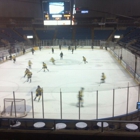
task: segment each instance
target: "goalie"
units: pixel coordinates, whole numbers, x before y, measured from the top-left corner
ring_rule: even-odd
[[[43,87],[42,89],[39,85],[36,90],[36,97],[34,98],[34,102],[38,96],[39,97],[38,99],[38,103],[40,99],[42,94],[43,94]]]

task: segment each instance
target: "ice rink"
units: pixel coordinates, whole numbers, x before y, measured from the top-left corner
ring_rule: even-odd
[[[26,101],[27,118],[32,118],[32,109],[31,90],[35,98],[35,91],[38,85],[43,86],[44,108],[44,118],[51,118],[60,119],[61,114],[62,112],[62,119],[79,119],[79,109],[76,105],[78,101],[77,95],[81,87],[84,87],[84,107],[80,107],[80,119],[91,119],[111,117],[113,108],[113,89],[115,89],[114,106],[114,116],[121,115],[126,113],[131,112],[136,110],[136,103],[138,100],[138,88],[137,84],[133,79],[126,71],[109,52],[109,51],[97,49],[92,50],[90,49],[76,49],[72,55],[71,50],[63,49],[62,50],[56,49],[54,50],[54,54],[52,54],[51,49],[44,49],[40,50],[36,50],[33,56],[31,52],[16,58],[16,63],[10,60],[1,64],[0,65],[0,111],[2,111],[4,106],[3,101],[4,98],[13,98],[13,90],[15,93],[15,98],[25,99]],[[42,118],[42,99],[38,102],[37,100],[33,102],[34,108],[34,118]],[[27,77],[25,78],[23,77],[26,68],[28,68],[28,62],[30,59],[33,62],[31,71],[33,74],[31,83],[27,82]],[[104,72],[106,76],[106,82],[100,85],[101,74]],[[42,69],[42,62],[46,62],[49,71],[44,72]],[[84,64],[82,56],[85,56],[88,62],[89,63]],[[54,65],[50,62],[51,56],[56,60]],[[62,51],[64,55],[62,60],[60,58],[60,52]],[[129,100],[128,110],[127,107],[127,96]],[[128,83],[130,87],[129,90],[129,98],[128,95]],[[62,93],[62,99],[60,96],[60,89]],[[62,100],[62,105],[60,102],[61,98]]]

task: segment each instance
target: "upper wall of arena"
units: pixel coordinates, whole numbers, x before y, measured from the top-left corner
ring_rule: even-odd
[[[121,16],[119,15],[123,16],[121,15],[128,16],[139,16],[140,14],[140,10],[139,6],[140,2],[139,0],[132,0],[134,1],[130,0],[85,0],[87,1],[83,0],[75,0],[75,6],[78,7],[86,7],[92,10],[91,12],[90,12],[92,16],[97,16],[95,17],[104,16],[102,15],[107,16],[111,16],[115,15],[116,17],[116,15]],[[90,16],[90,14],[87,14],[87,16]],[[106,14],[104,13],[102,12],[106,12]]]
[[[84,14],[85,18],[87,16],[108,16],[110,17],[117,14],[117,15],[134,16],[138,16],[140,15],[139,0],[132,0],[134,1],[128,0],[74,0],[75,6],[78,7],[86,7],[93,10],[93,11],[90,12],[90,14]],[[26,17],[37,18],[41,18],[43,17],[42,10],[42,0],[0,0],[0,17]],[[103,13],[103,11],[109,13],[107,14]],[[96,12],[94,11],[95,9],[96,11]],[[58,1],[60,0],[56,0]]]

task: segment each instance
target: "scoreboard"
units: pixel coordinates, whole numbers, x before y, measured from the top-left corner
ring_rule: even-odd
[[[50,0],[52,1],[42,1],[43,16],[44,20],[44,25],[71,25],[72,23],[71,16],[72,18],[71,11],[71,4],[69,0],[58,1],[54,1]]]

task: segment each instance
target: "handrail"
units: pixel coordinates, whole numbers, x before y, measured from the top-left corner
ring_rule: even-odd
[[[57,129],[56,126],[57,123],[63,123],[68,124],[66,123],[71,123],[76,125],[76,123],[81,122],[87,123],[87,128],[89,129],[77,129],[79,130],[83,130],[81,131],[86,130],[84,131],[90,130],[94,130],[93,125],[93,123],[96,123],[97,126],[97,122],[101,122],[100,130],[99,128],[98,131],[100,132],[109,131],[109,129],[105,129],[103,125],[104,122],[108,124],[108,125],[118,123],[117,127],[118,126],[120,126],[115,129],[121,129],[120,125],[121,123],[130,124],[137,124],[138,128],[140,125],[140,121],[130,121],[114,120],[69,120],[53,119],[38,119],[22,118],[15,119],[13,118],[0,118],[0,129],[3,129],[2,122],[7,121],[9,125],[8,125],[3,128],[7,129],[5,128],[9,129],[10,128],[12,129],[11,125],[10,127],[10,122],[13,120],[15,120],[21,123],[21,124],[23,123],[26,125],[23,127],[16,127],[13,129],[28,130],[26,129],[31,130],[39,130],[37,129],[44,130],[49,130],[53,131]],[[37,122],[44,122],[46,126],[48,122],[52,122],[53,123],[52,127],[46,128],[48,127],[36,128],[35,129],[32,125],[32,128],[28,127],[27,124],[30,123],[28,124],[32,123],[33,124]],[[71,128],[70,130],[78,130],[72,127]]]

